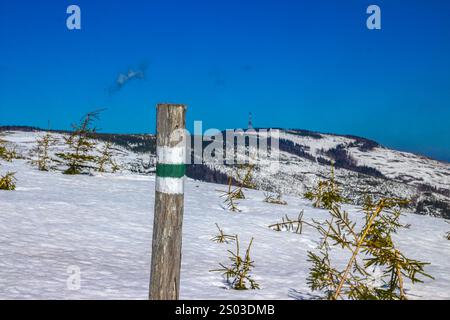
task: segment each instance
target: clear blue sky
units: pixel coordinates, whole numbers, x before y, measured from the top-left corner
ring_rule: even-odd
[[[203,120],[205,128],[233,128],[246,126],[248,112],[253,112],[254,126],[297,128],[358,135],[374,139],[388,146],[450,160],[450,1],[438,0],[401,1],[325,0],[191,0],[132,0],[114,1],[87,0],[29,1],[0,1],[0,125],[29,125],[46,127],[49,120],[53,129],[67,128],[89,110],[106,107],[99,126],[104,132],[155,132],[155,105],[159,102],[188,103],[188,119],[190,129],[194,120]],[[146,78],[131,81],[111,94],[107,92],[120,73],[147,64]],[[380,5],[382,12],[382,31],[371,31],[366,28],[366,7],[371,4]],[[82,30],[70,31],[66,28],[66,7],[74,3],[81,7]]]

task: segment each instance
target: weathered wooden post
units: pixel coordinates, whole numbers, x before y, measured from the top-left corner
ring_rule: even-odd
[[[184,204],[184,185],[186,145],[185,122],[186,105],[177,104],[157,104],[157,145],[156,184],[154,218],[152,248],[151,269],[149,298],[153,300],[175,300],[179,298],[180,271],[181,265],[182,227]]]

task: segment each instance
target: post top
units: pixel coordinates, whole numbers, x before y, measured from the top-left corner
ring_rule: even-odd
[[[187,106],[184,104],[167,103],[158,103],[157,106],[157,108],[165,107],[172,108],[182,108],[186,109]]]

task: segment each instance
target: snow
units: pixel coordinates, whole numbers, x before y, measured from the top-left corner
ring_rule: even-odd
[[[344,145],[353,142],[353,140],[349,138],[342,136],[329,135],[325,134],[320,134],[320,139],[308,136],[304,136],[292,134],[293,133],[282,132],[280,135],[280,139],[290,140],[296,144],[305,146],[309,148],[312,155],[319,156],[323,156],[319,151],[326,151],[330,149],[335,148],[337,145],[344,144]]]
[[[297,144],[309,147],[311,155],[326,157],[325,155],[319,153],[320,149],[326,151],[341,145],[348,147],[351,155],[356,159],[359,165],[363,165],[375,168],[388,178],[406,181],[413,184],[421,184],[425,183],[438,188],[448,189],[450,185],[450,164],[445,162],[438,161],[414,154],[390,149],[383,147],[377,147],[369,151],[362,151],[355,147],[349,147],[350,144],[354,142],[354,139],[343,136],[338,136],[327,134],[320,134],[321,139],[314,138],[307,136],[300,136],[283,132],[279,137],[291,141]]]
[[[12,163],[1,162],[0,173],[14,171],[18,180],[16,191],[0,191],[0,299],[147,299],[149,281],[155,181],[154,177],[127,173],[67,176],[57,172],[40,172],[24,160],[16,160]],[[267,225],[280,221],[284,214],[294,218],[304,209],[304,218],[322,220],[327,217],[327,211],[313,208],[308,201],[294,196],[285,196],[286,206],[264,203],[263,191],[245,190],[246,199],[239,201],[240,214],[224,210],[220,191],[224,186],[188,180],[186,184],[180,295],[182,299],[312,299],[317,294],[310,291],[306,283],[310,264],[307,260],[307,251],[315,249],[319,240],[317,232],[306,226],[302,235],[270,230]],[[407,282],[407,293],[411,299],[450,299],[450,241],[444,239],[444,234],[450,230],[450,225],[442,219],[408,213],[402,221],[411,224],[410,229],[402,230],[395,238],[407,256],[432,263],[426,269],[436,280],[425,279],[425,283],[412,286]],[[234,250],[234,244],[218,244],[210,240],[217,233],[215,222],[229,234],[238,234],[243,247],[254,237],[252,256],[255,262],[254,277],[261,286],[260,290],[238,291],[227,289],[221,274],[208,271],[228,262],[227,249]],[[68,272],[73,265],[81,269],[81,286],[79,290],[69,290],[67,284]],[[345,206],[353,218],[360,219],[355,206]],[[345,263],[345,255],[337,255],[337,264]]]
[[[373,167],[381,171],[387,177],[393,179],[403,179],[413,183],[426,183],[438,188],[448,189],[450,186],[450,164],[419,156],[409,153],[392,150],[385,148],[376,148],[369,153],[362,152],[356,148],[353,148],[351,154],[358,160],[358,164]]]
[[[352,138],[327,134],[320,134],[320,139],[292,134],[287,132],[282,132],[280,138],[292,141],[294,143],[308,147],[312,155],[326,157],[325,155],[319,153],[320,150],[327,151],[340,145],[344,145],[349,149],[350,153],[357,161],[359,165],[363,165],[375,168],[388,178],[415,184],[427,184],[439,188],[448,189],[450,185],[450,164],[445,162],[438,161],[414,154],[390,149],[382,147],[377,147],[369,151],[362,151],[355,147],[348,146],[355,141]]]

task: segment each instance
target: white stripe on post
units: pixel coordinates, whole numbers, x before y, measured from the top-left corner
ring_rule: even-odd
[[[157,164],[162,165],[170,165],[164,170],[157,170],[156,183],[156,191],[169,194],[184,194],[184,171],[186,147],[184,146],[169,147],[165,146],[157,146]]]
[[[169,194],[184,194],[184,178],[171,178],[167,177],[165,178],[157,177],[156,180],[156,191],[159,192]]]
[[[157,163],[168,164],[184,164],[185,162],[185,156],[186,150],[185,146],[179,146],[170,148],[170,147],[165,146],[161,146],[157,148]]]

